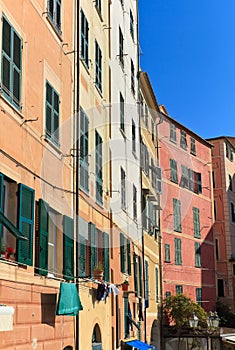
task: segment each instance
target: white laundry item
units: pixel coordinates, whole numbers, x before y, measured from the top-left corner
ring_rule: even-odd
[[[14,308],[10,306],[5,306],[1,305],[0,308],[0,331],[6,331],[13,330],[13,322]]]
[[[119,293],[119,289],[115,286],[117,285],[111,284],[109,285],[112,290],[112,291],[116,297]]]

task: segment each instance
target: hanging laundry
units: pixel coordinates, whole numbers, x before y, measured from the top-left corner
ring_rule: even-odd
[[[103,282],[102,282],[98,284],[97,294],[97,298],[95,298],[99,301],[105,301],[108,295],[108,291],[109,289],[107,284]]]
[[[119,290],[116,285],[112,284],[111,284],[108,286],[112,289],[111,290],[114,294],[114,296],[117,296],[119,294]]]
[[[83,310],[83,307],[80,300],[76,286],[74,283],[61,282],[60,287],[60,291],[59,298],[57,306],[56,315],[63,315],[74,316],[78,315],[79,311]]]

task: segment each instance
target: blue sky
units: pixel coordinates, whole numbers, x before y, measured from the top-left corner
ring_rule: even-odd
[[[142,70],[148,72],[153,87],[159,104],[164,104],[169,114],[174,118],[204,138],[208,138],[223,135],[235,136],[235,0],[148,0],[139,0],[141,63]]]

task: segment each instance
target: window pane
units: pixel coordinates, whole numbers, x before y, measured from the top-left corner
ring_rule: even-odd
[[[14,48],[13,57],[13,61],[18,68],[20,69],[21,65],[21,41],[18,36],[17,36],[15,32],[14,35]]]
[[[52,106],[52,88],[48,83],[46,86],[46,101],[50,103]]]
[[[18,103],[20,99],[20,75],[18,71],[14,70],[13,83],[13,94],[15,102],[17,102]]]
[[[52,131],[51,126],[51,117],[52,111],[50,106],[48,104],[46,107],[46,132],[50,134],[51,134]]]
[[[10,63],[4,56],[3,59],[3,80],[2,82],[5,88],[8,90],[7,93],[10,91]]]
[[[59,112],[59,98],[58,93],[57,95],[54,91],[54,108],[56,112]]]
[[[11,28],[7,21],[3,18],[3,50],[10,58],[11,54],[10,51],[11,45]]]

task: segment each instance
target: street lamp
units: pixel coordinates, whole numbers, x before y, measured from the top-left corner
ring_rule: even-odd
[[[193,318],[191,319],[189,319],[189,323],[190,327],[195,329],[196,327],[197,329],[198,322],[198,318],[193,311]]]
[[[210,311],[209,314],[207,321],[209,327],[213,328],[215,329],[219,327],[219,319],[218,315],[216,311],[214,313]]]

